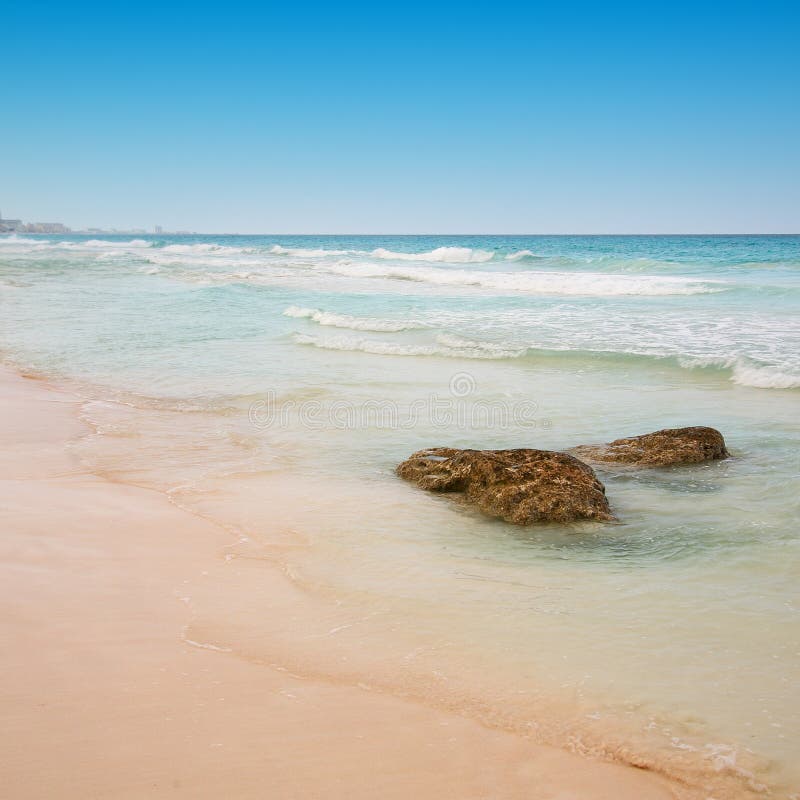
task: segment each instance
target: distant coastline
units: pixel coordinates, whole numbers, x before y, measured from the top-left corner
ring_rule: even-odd
[[[186,230],[172,231],[165,230],[162,226],[157,225],[151,230],[143,228],[118,229],[114,228],[108,229],[93,227],[75,230],[60,222],[24,222],[20,219],[4,219],[0,210],[0,234],[16,233],[39,234],[90,235],[167,235],[171,236],[192,235],[200,235],[195,232]]]
[[[490,238],[591,238],[596,239],[633,238],[652,239],[679,238],[746,238],[753,237],[776,238],[799,237],[800,232],[704,232],[688,233],[676,232],[654,233],[650,232],[634,233],[617,232],[613,233],[583,233],[579,232],[563,233],[480,233],[407,233],[378,232],[374,233],[348,232],[336,233],[325,232],[263,231],[250,232],[232,231],[147,230],[142,228],[122,229],[110,229],[96,228],[74,229],[60,223],[23,223],[18,220],[0,219],[0,235],[19,233],[46,235],[60,234],[82,236],[146,236],[241,237],[348,238],[367,238],[384,239],[388,237],[399,238],[435,237],[445,239]],[[13,222],[19,223],[18,227],[6,227]]]

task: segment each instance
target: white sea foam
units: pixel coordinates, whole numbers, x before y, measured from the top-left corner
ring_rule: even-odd
[[[334,250],[318,248],[317,249],[295,248],[289,248],[279,245],[275,245],[270,248],[269,252],[276,255],[283,255],[312,258],[347,255],[353,251],[346,250]]]
[[[92,252],[101,260],[146,254],[146,260],[160,266],[187,264],[250,269],[246,276],[236,273],[227,276],[217,273],[211,279],[200,275],[184,276],[186,280],[245,281],[255,283],[290,284],[317,282],[325,273],[359,280],[358,291],[382,286],[362,279],[404,281],[442,290],[477,291],[496,295],[591,296],[601,297],[634,296],[690,295],[724,291],[734,286],[724,281],[680,276],[565,271],[509,270],[499,272],[448,265],[489,260],[493,257],[492,251],[458,247],[444,247],[421,253],[402,253],[381,249],[371,252],[346,250],[287,248],[277,244],[267,250],[208,243],[175,243],[156,248],[153,242],[142,239],[114,241],[100,239],[56,242],[10,237],[1,240],[8,252],[30,253],[40,249],[48,253],[61,249],[78,253]],[[510,260],[532,257],[532,251],[523,250],[506,256]],[[291,257],[308,257],[311,263],[292,263]],[[405,291],[415,293],[422,290],[407,285]],[[291,258],[269,258],[277,255]]]
[[[486,262],[491,260],[495,254],[491,251],[476,250],[466,247],[440,247],[428,252],[418,253],[402,253],[380,248],[373,250],[371,255],[377,258],[384,259],[410,261],[457,263]]]
[[[17,236],[15,233],[8,236],[0,236],[0,245],[9,246],[16,246],[22,244],[41,244],[40,240],[29,239]]]
[[[741,361],[733,366],[732,381],[740,385],[758,388],[781,389],[791,389],[800,388],[800,374],[794,373],[788,373],[776,368],[768,366],[758,366]]]
[[[411,321],[398,321],[382,319],[357,317],[329,312],[317,309],[291,306],[282,313],[288,317],[310,319],[320,325],[362,331],[385,332],[397,332],[427,327],[423,323]]]
[[[525,324],[513,325],[516,315],[498,315],[492,328],[500,340],[491,341],[444,332],[437,334],[433,342],[389,342],[366,338],[309,336],[298,340],[324,349],[350,350],[389,355],[433,355],[451,357],[494,359],[514,359],[535,351],[552,353],[612,356],[630,356],[658,360],[673,357],[681,367],[688,369],[710,368],[720,371],[736,384],[764,389],[800,389],[800,368],[787,362],[774,365],[764,365],[739,355],[711,356],[701,352],[691,355],[684,349],[688,342],[697,341],[692,328],[674,332],[689,339],[666,339],[655,330],[638,327],[639,338],[630,339],[631,329],[615,317],[596,330],[597,336],[579,337],[566,342],[554,337],[560,330],[563,338],[562,317],[571,315],[569,309],[553,314],[541,311],[541,324],[538,337],[521,337],[516,331]],[[397,332],[415,327],[470,326],[470,317],[457,314],[438,314],[435,319],[422,319],[412,325],[407,325],[391,320],[363,318],[334,314],[317,309],[292,306],[283,311],[286,316],[309,319],[321,325],[367,332]],[[707,347],[725,349],[734,345],[725,335],[706,340]],[[587,333],[595,327],[587,321]]]
[[[525,349],[510,349],[490,343],[461,339],[444,335],[437,336],[434,344],[412,344],[365,338],[338,336],[323,337],[296,333],[294,338],[297,343],[310,345],[322,349],[359,352],[381,355],[412,356],[441,356],[455,358],[482,359],[498,359],[515,358],[524,354]]]
[[[360,256],[370,256],[381,259],[390,260],[428,262],[461,263],[486,262],[494,257],[493,251],[481,250],[475,250],[467,247],[443,246],[430,251],[418,253],[409,253],[394,251],[383,248],[378,248],[372,251],[314,248],[290,248],[280,245],[274,245],[269,250],[271,254],[315,258],[347,255]]]
[[[236,254],[244,253],[249,251],[243,248],[204,243],[196,243],[194,244],[176,244],[168,245],[162,248],[162,252],[179,254],[196,255],[213,255]]]
[[[363,352],[382,355],[403,355],[407,356],[420,355],[439,355],[440,348],[430,345],[413,345],[351,337],[322,337],[297,333],[293,339],[300,344],[311,345],[318,348],[331,350]]]
[[[16,236],[0,237],[0,244],[7,246],[19,246],[32,245],[27,251],[46,251],[62,249],[67,250],[106,250],[123,251],[144,249],[152,247],[152,242],[140,239],[136,239],[125,241],[115,241],[96,239],[81,241],[57,241],[30,239]]]
[[[166,256],[156,252],[148,255],[145,260],[149,263],[155,264],[163,266],[168,266],[187,263],[185,258],[177,254],[170,256]],[[182,277],[191,282],[196,282],[200,280],[204,280],[205,276],[197,276],[187,275]]]
[[[683,367],[690,369],[714,368],[732,371],[730,380],[738,385],[768,389],[791,389],[800,388],[800,367],[795,371],[787,371],[786,367],[780,367],[772,365],[757,364],[747,358],[740,356],[726,357],[680,357],[677,362]]]
[[[195,272],[188,272],[180,277],[193,283],[210,277],[222,282],[226,280],[237,280],[241,279],[241,273],[224,273],[211,271],[203,273],[202,269],[204,265],[219,267],[230,267],[249,266],[255,263],[253,257],[248,255],[246,251],[240,251],[237,255],[236,251],[223,251],[215,253],[192,253],[170,252],[166,253],[162,250],[149,251],[145,260],[151,263],[164,266],[177,265],[190,265]]]
[[[541,258],[541,256],[538,256],[530,250],[524,249],[525,250],[518,251],[511,253],[507,254],[505,258],[508,261],[517,261],[526,259],[530,259]]]
[[[528,348],[515,348],[508,344],[499,344],[492,342],[480,341],[459,337],[451,334],[443,333],[436,337],[437,342],[455,352],[467,352],[481,355],[475,355],[471,357],[500,358],[516,358],[522,356]]]
[[[140,239],[136,239],[128,241],[119,241],[97,240],[93,239],[83,242],[60,242],[58,246],[70,248],[114,249],[139,249],[152,247],[152,242]]]
[[[422,282],[444,286],[485,288],[496,292],[515,294],[587,296],[629,296],[693,295],[723,291],[729,287],[723,282],[690,278],[566,272],[498,272],[430,267],[405,267],[364,262],[340,261],[324,267],[328,271],[350,277],[395,279]]]

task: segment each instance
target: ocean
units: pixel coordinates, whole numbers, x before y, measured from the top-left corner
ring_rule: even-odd
[[[83,413],[95,433],[73,443],[74,455],[99,474],[165,491],[174,503],[225,525],[232,537],[204,597],[196,599],[187,639],[292,671],[408,696],[564,747],[658,770],[713,796],[800,796],[800,766],[796,760],[800,713],[800,491],[800,236],[107,236],[0,236],[0,353],[16,368],[65,383],[83,398]],[[732,458],[711,464],[669,469],[597,469],[619,522],[517,527],[484,517],[449,497],[427,494],[397,479],[393,468],[414,451],[428,446],[568,448],[683,425],[712,425],[724,434]],[[262,590],[279,577],[306,601],[278,604]]]

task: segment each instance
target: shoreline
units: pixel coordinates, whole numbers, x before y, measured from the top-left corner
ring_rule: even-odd
[[[13,644],[6,656],[4,719],[5,785],[14,798],[58,797],[262,796],[267,785],[276,797],[346,797],[515,798],[664,798],[686,796],[686,789],[648,770],[586,758],[506,731],[488,728],[459,714],[356,686],[297,676],[247,660],[186,635],[192,620],[191,599],[232,542],[228,531],[176,506],[161,492],[109,480],[87,471],[69,452],[69,444],[92,432],[79,418],[81,401],[43,379],[23,377],[0,366],[1,421],[0,494],[5,539],[2,559],[4,640]]]

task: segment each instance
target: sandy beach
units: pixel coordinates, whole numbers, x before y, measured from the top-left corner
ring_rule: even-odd
[[[0,375],[2,569],[3,711],[3,783],[6,796],[16,798],[250,797],[591,798],[669,798],[677,788],[648,771],[591,760],[481,725],[463,717],[376,692],[292,675],[187,641],[193,591],[220,561],[229,533],[174,506],[162,493],[114,482],[87,472],[69,451],[69,443],[92,432],[79,420],[79,402],[70,393],[4,369]]]

